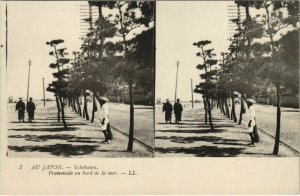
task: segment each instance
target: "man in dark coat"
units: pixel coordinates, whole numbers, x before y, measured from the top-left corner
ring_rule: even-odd
[[[25,104],[22,100],[22,98],[19,98],[19,101],[16,105],[16,107],[15,111],[19,110],[18,111],[18,119],[20,123],[22,119],[22,122],[24,122],[25,105]]]
[[[166,103],[163,104],[163,112],[165,112],[165,119],[167,125],[168,121],[171,125],[172,113],[172,105],[169,101],[169,98],[168,100],[167,98]]]
[[[181,116],[183,109],[181,104],[179,103],[180,101],[178,98],[177,101],[174,105],[174,111],[176,124],[179,124],[179,121],[181,121]]]
[[[35,109],[35,105],[33,101],[32,102],[32,98],[29,99],[31,100],[27,103],[26,108],[26,109],[28,113],[28,122],[32,122],[32,121],[34,118],[34,112],[36,108]]]

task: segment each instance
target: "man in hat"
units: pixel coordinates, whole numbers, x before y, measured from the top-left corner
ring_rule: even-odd
[[[180,102],[180,99],[177,99],[177,101],[174,105],[175,122],[177,124],[179,124],[179,121],[181,121],[181,116],[183,109],[183,108]]]
[[[251,99],[249,98],[245,100],[247,104],[248,108],[247,117],[248,121],[247,130],[249,134],[251,139],[251,144],[250,144],[253,148],[255,145],[255,141],[254,128],[256,124],[255,117],[255,109],[253,105],[255,104],[253,103],[256,103],[254,99]]]
[[[105,138],[104,143],[108,143],[110,142],[108,141],[113,139],[113,136],[111,130],[109,119],[109,111],[107,102],[110,101],[105,97],[99,97],[98,100],[100,104],[99,110],[97,110],[96,116],[100,125],[100,130],[102,130],[104,134]]]
[[[15,111],[19,110],[18,111],[18,119],[20,123],[22,119],[22,122],[24,122],[25,105],[25,104],[22,100],[22,98],[19,98],[19,101],[16,105],[16,107]]]
[[[34,102],[33,103],[31,96],[30,99],[26,106],[26,108],[28,115],[28,122],[31,123],[34,118],[34,112],[36,108]]]
[[[167,125],[168,121],[171,125],[172,113],[172,109],[173,111],[172,105],[169,101],[169,99],[166,99],[166,103],[163,104],[163,112],[165,112],[165,119]]]

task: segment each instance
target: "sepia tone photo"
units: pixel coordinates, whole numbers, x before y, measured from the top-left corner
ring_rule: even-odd
[[[83,195],[87,194],[114,195],[126,194],[130,195],[207,194],[299,194],[299,116],[299,1],[201,1],[38,1],[21,1],[7,0],[0,2],[0,114],[0,194],[52,194]]]
[[[290,157],[299,156],[300,149],[299,94],[299,1],[199,1],[197,2],[160,2],[157,7],[156,95],[155,114],[155,157]]]
[[[32,157],[36,158],[55,157],[153,157],[154,139],[154,63],[155,41],[154,23],[155,13],[155,2],[133,1],[107,1],[103,2],[89,1],[40,1],[24,2],[13,1],[5,3],[6,40],[7,113],[8,157]]]

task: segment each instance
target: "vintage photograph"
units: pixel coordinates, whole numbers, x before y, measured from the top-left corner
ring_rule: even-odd
[[[292,157],[299,156],[300,149],[299,98],[299,1],[214,1],[174,2],[168,1],[157,4],[156,18],[157,28],[155,117],[155,157]]]
[[[154,110],[155,32],[155,2],[137,1],[22,1],[10,1],[2,4],[5,8],[5,15],[6,33],[5,40],[6,44],[7,112],[8,157],[37,158],[54,157],[115,157],[154,157]]]

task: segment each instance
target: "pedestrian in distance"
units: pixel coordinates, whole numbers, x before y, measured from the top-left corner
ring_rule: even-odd
[[[172,105],[169,101],[169,99],[166,99],[166,103],[163,104],[163,111],[161,112],[165,112],[165,121],[167,125],[168,121],[171,125],[172,121],[171,123],[172,115],[172,109],[173,111]]]
[[[175,122],[177,124],[179,124],[179,121],[181,121],[181,119],[183,108],[180,102],[180,99],[177,99],[177,101],[174,105]]]
[[[105,97],[99,97],[98,100],[100,104],[100,106],[96,113],[96,117],[98,120],[99,125],[100,123],[100,131],[101,129],[105,137],[105,140],[102,142],[105,143],[109,143],[109,141],[113,139],[113,136],[111,130],[109,118],[109,110],[107,102],[110,101]]]
[[[247,104],[248,108],[247,117],[248,122],[247,127],[247,131],[250,136],[251,140],[250,146],[254,147],[255,146],[254,142],[255,144],[255,138],[254,131],[256,123],[255,116],[255,111],[254,104],[256,103],[254,99],[251,99],[249,98],[245,100]]]
[[[34,113],[36,108],[34,102],[33,103],[31,96],[30,99],[26,106],[26,108],[28,115],[28,122],[31,123],[32,123],[32,122],[34,119]]]
[[[25,104],[22,100],[22,98],[19,98],[19,102],[16,104],[16,108],[15,111],[18,111],[18,119],[20,123],[21,121],[24,122],[25,105]]]

